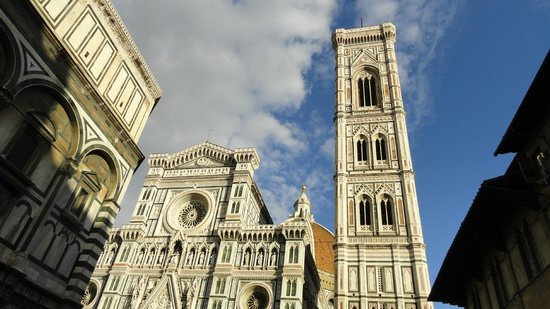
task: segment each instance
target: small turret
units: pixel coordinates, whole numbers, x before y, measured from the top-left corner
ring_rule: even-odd
[[[311,214],[311,209],[310,211],[311,204],[306,194],[306,187],[304,184],[301,189],[301,193],[297,200],[295,201],[294,206],[295,212],[293,217],[296,218],[302,218],[308,221],[313,221],[313,217]]]

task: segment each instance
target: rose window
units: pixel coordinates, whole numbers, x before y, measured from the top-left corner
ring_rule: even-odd
[[[197,201],[190,201],[181,209],[178,215],[178,221],[180,225],[184,228],[192,228],[196,226],[203,221],[207,214],[207,210],[205,206],[201,203]]]
[[[247,308],[250,309],[262,309],[267,308],[268,302],[268,296],[263,293],[260,291],[255,291],[248,297],[247,302]]]
[[[91,304],[94,300],[97,294],[97,286],[95,282],[91,281],[90,282],[84,293],[83,297],[81,300],[81,304],[85,307]]]

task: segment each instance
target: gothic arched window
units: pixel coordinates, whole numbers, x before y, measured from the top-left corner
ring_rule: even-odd
[[[296,296],[297,284],[297,279],[294,279],[292,282],[291,292],[291,296]]]
[[[380,137],[376,139],[375,143],[376,155],[376,159],[382,161],[386,160],[387,158],[386,146],[386,142],[384,138],[382,137]]]
[[[125,247],[122,253],[121,260],[122,261],[126,261],[130,250],[130,247]]]
[[[225,287],[226,279],[224,278],[219,278],[216,285],[215,293],[218,294],[223,294],[225,291]]]
[[[235,202],[235,200],[232,205],[232,207],[231,212],[234,213],[239,213],[240,209],[240,201]]]
[[[388,199],[383,199],[381,203],[381,207],[382,225],[393,225],[393,214],[391,201]]]
[[[293,245],[290,247],[289,256],[289,263],[298,263],[299,250],[297,245]]]
[[[367,160],[367,141],[362,136],[356,143],[357,157],[357,161],[362,162],[366,162]]]
[[[377,99],[377,85],[376,78],[371,73],[367,73],[362,76],[358,78],[357,82],[358,92],[358,102],[359,107],[375,106],[378,104]]]
[[[140,206],[139,206],[137,215],[139,216],[144,215],[146,206],[145,204],[140,204]]]
[[[230,246],[229,244],[224,247],[222,258],[222,263],[228,263],[230,262],[232,247],[231,249],[231,244]]]
[[[359,201],[359,205],[360,225],[371,225],[371,206],[369,200],[365,197],[364,197]]]

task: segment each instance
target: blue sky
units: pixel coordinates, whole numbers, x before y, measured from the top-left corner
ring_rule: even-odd
[[[288,215],[302,183],[307,185],[315,220],[332,229],[333,223],[333,57],[329,36],[334,29],[356,27],[362,15],[364,26],[389,21],[397,25],[398,60],[407,116],[420,208],[432,282],[435,278],[446,253],[482,181],[503,174],[512,156],[493,157],[493,153],[550,46],[550,3],[542,0],[510,1],[441,1],[432,0],[352,1],[315,0],[307,1],[180,1],[114,0],[115,5],[164,91],[164,95],[145,128],[139,144],[146,156],[153,152],[176,152],[205,140],[210,130],[210,141],[225,147],[255,146],[259,150],[262,162],[256,177],[272,215],[278,223]],[[136,174],[124,200],[116,225],[127,223],[148,167],[145,162]],[[440,303],[435,308],[449,308]]]

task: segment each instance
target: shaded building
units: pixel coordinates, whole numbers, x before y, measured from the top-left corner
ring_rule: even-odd
[[[118,229],[113,229],[93,275],[83,301],[85,308],[279,308],[289,309],[310,308],[330,308],[332,260],[330,251],[334,240],[330,232],[312,220],[311,206],[304,187],[294,206],[294,212],[280,224],[273,223],[253,175],[260,162],[255,148],[228,149],[206,142],[173,154],[152,154],[149,159],[149,170],[142,190],[129,223]],[[323,267],[318,270],[316,262]]]
[[[515,153],[514,158],[503,175],[483,182],[446,256],[430,294],[430,300],[471,308],[547,308],[550,303],[550,217],[550,142],[550,53],[547,55],[494,154]]]
[[[148,117],[161,95],[161,91],[110,1],[44,0],[18,1],[0,1],[0,307],[45,308],[80,307],[80,301],[115,218],[133,172],[144,158],[136,144]]]

